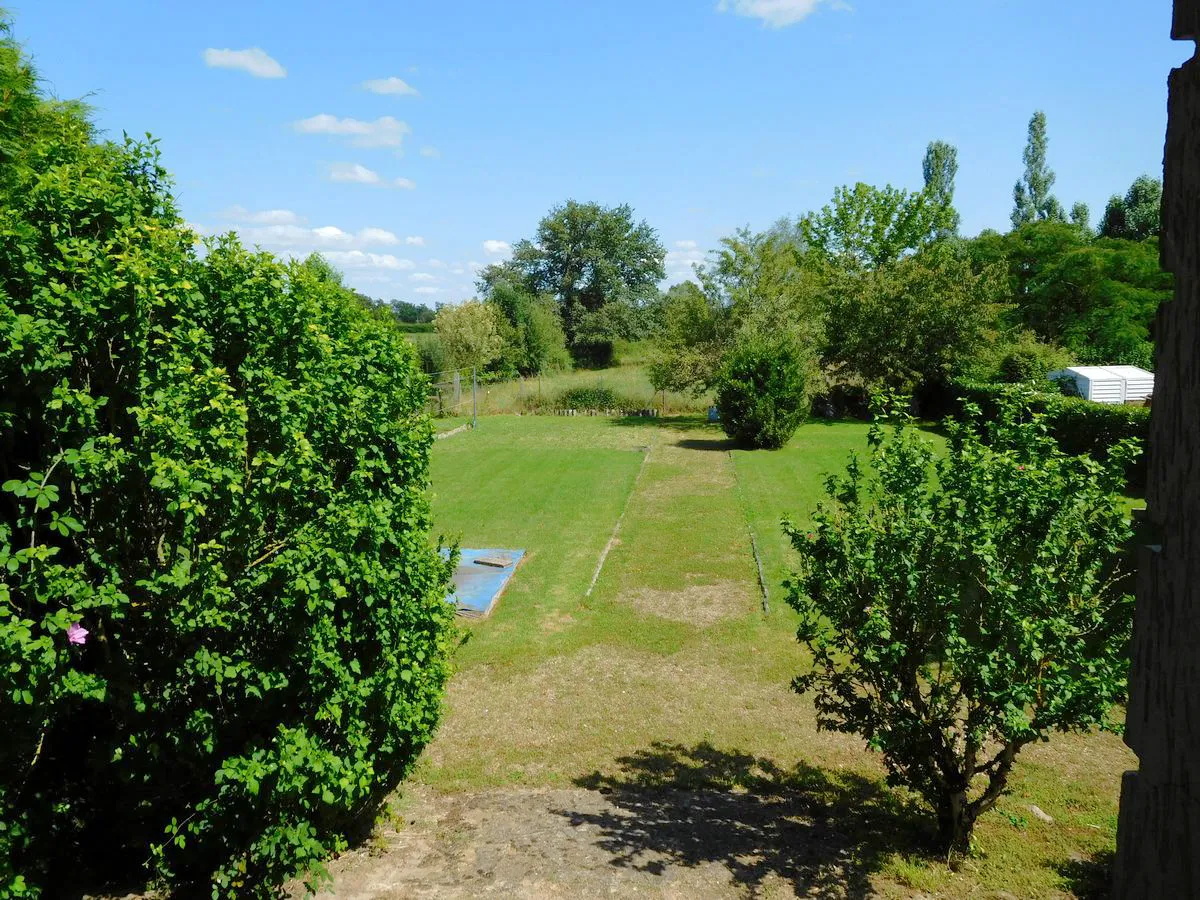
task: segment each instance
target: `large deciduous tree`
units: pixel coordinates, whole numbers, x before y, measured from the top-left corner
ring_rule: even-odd
[[[984,343],[997,318],[1003,286],[997,270],[987,269],[974,273],[969,259],[952,246],[938,243],[913,256],[870,271],[845,274],[833,280],[827,294],[825,361],[833,372],[865,383],[911,392],[923,386],[945,382],[963,361],[972,357]]]
[[[533,295],[551,295],[559,302],[568,339],[574,342],[587,314],[597,313],[608,304],[623,303],[637,308],[657,297],[658,284],[665,278],[664,263],[666,252],[655,230],[644,221],[635,222],[631,206],[605,207],[597,203],[581,203],[572,200],[552,209],[540,222],[534,240],[520,240],[514,247],[511,259],[502,265],[490,267],[481,274],[481,290],[486,294],[497,280],[515,278]]]
[[[1124,196],[1114,195],[1108,202],[1100,228],[1101,236],[1141,241],[1159,235],[1161,227],[1162,181],[1148,176],[1141,176],[1135,180]]]
[[[997,264],[1007,270],[1006,299],[1012,302],[1012,323],[1033,330],[1041,340],[1067,347],[1079,362],[1102,364],[1127,363],[1150,367],[1152,359],[1152,330],[1157,306],[1170,297],[1174,279],[1160,268],[1157,238],[1142,241],[1096,238],[1089,232],[1070,224],[1046,221],[1028,224],[1005,235],[987,232],[966,245],[978,272]]]

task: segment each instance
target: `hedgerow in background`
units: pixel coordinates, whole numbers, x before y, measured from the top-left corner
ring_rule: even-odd
[[[1150,407],[1121,404],[1103,404],[1076,397],[1010,385],[959,381],[950,386],[958,399],[953,410],[954,416],[964,419],[980,416],[989,421],[1001,419],[1012,406],[1009,400],[1015,396],[1022,398],[1018,408],[1041,414],[1043,425],[1065,453],[1073,454],[1086,453],[1104,462],[1123,440],[1134,439],[1143,445],[1148,441],[1151,412]],[[1140,454],[1126,459],[1125,476],[1130,487],[1137,489],[1145,487],[1146,463],[1145,456]],[[1052,391],[1054,386],[1044,382]]]
[[[96,142],[80,109],[41,100],[15,45],[0,44],[0,82],[6,90],[0,150],[0,588],[0,895],[62,895],[89,866],[125,876],[147,863],[171,888],[223,896],[261,896],[292,874],[315,871],[353,823],[412,763],[438,721],[454,625],[442,592],[450,570],[430,538],[427,469],[432,430],[420,412],[427,392],[412,349],[385,319],[374,315],[316,264],[282,264],[224,237],[200,260],[178,215],[153,144]]]
[[[935,810],[942,847],[959,853],[968,849],[974,824],[1001,796],[1020,748],[1058,731],[1113,727],[1109,709],[1125,696],[1133,602],[1118,560],[1131,531],[1120,500],[1126,460],[1138,451],[1134,441],[1114,447],[1106,464],[1061,452],[1040,417],[1009,405],[986,435],[978,425],[948,422],[949,451],[939,459],[904,416],[895,415],[890,437],[878,419],[869,431],[870,473],[852,459],[846,474],[828,479],[828,502],[817,507],[812,531],[784,525],[801,563],[788,587],[788,601],[803,618],[797,636],[813,653],[812,668],[793,682],[797,691],[814,693],[819,727],[861,735],[883,755],[891,783],[915,790]]]

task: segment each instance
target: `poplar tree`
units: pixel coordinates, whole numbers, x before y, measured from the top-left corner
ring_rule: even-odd
[[[1047,127],[1045,113],[1039,110],[1034,114],[1029,123],[1027,144],[1023,156],[1025,167],[1024,177],[1014,186],[1014,206],[1011,220],[1015,228],[1033,221],[1046,220],[1065,221],[1064,209],[1051,191],[1057,175],[1047,166]]]
[[[1078,201],[1073,205],[1070,216],[1071,222],[1076,225],[1084,229],[1090,229],[1090,209],[1088,205],[1082,201]]]
[[[939,220],[936,226],[936,237],[941,238],[957,235],[961,218],[954,206],[955,180],[958,172],[957,149],[949,143],[938,140],[929,143],[923,162],[923,172],[926,195],[937,210]]]

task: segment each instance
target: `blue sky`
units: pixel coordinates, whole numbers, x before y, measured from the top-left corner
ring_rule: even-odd
[[[1097,219],[1106,199],[1144,172],[1161,174],[1167,72],[1189,55],[1191,46],[1170,42],[1168,0],[554,0],[403,2],[84,0],[12,0],[16,34],[33,57],[48,90],[60,97],[90,97],[98,124],[112,136],[150,132],[160,138],[185,218],[207,232],[236,228],[250,241],[284,254],[323,250],[365,293],[432,304],[470,297],[477,266],[504,258],[507,245],[531,234],[545,211],[568,198],[630,204],[661,233],[674,281],[722,237],[743,224],[758,228],[826,203],[836,185],[857,181],[919,188],[923,150],[930,139],[945,139],[959,147],[958,204],[966,233],[1006,228],[1029,117],[1038,107],[1047,111],[1056,192],[1066,206],[1084,199]]]

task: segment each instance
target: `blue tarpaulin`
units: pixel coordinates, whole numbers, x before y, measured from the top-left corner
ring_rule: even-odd
[[[490,613],[525,555],[525,550],[496,549],[492,548],[478,549],[462,548],[460,552],[459,564],[453,577],[453,589],[446,599],[454,604],[461,615],[472,617],[486,616]],[[502,567],[477,562],[484,559],[494,562],[508,562]]]

